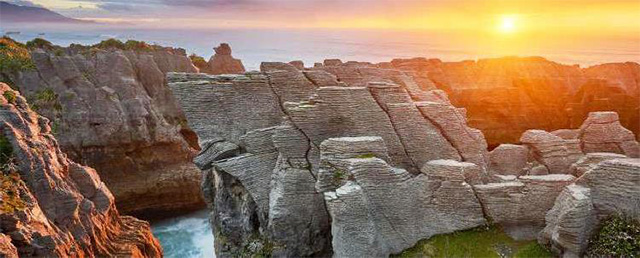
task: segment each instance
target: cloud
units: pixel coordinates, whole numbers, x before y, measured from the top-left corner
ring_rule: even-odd
[[[37,7],[43,7],[43,6],[32,2],[27,0],[10,0],[6,2],[20,6]]]

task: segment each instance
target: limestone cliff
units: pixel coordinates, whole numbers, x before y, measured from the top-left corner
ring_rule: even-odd
[[[185,73],[169,73],[169,86],[185,112],[190,127],[198,134],[202,151],[193,161],[204,171],[203,191],[211,212],[217,256],[222,257],[256,254],[264,254],[282,257],[333,255],[337,257],[384,257],[411,247],[419,240],[440,234],[476,227],[492,221],[505,227],[513,237],[533,240],[546,224],[545,216],[564,187],[576,181],[577,170],[588,166],[585,153],[615,152],[637,158],[639,145],[613,112],[592,113],[580,129],[554,131],[530,130],[518,136],[522,145],[503,145],[489,153],[483,132],[468,126],[466,109],[454,107],[444,92],[433,87],[425,91],[412,75],[399,70],[374,67],[370,64],[329,60],[312,68],[304,68],[298,63],[262,63],[260,72],[219,76]],[[603,130],[616,133],[606,135]]]
[[[60,147],[74,161],[95,168],[116,198],[117,206],[121,212],[139,216],[152,216],[186,211],[203,207],[204,203],[199,191],[200,173],[191,161],[198,149],[197,136],[188,128],[183,114],[165,83],[165,73],[174,71],[197,72],[183,50],[147,45],[143,42],[122,43],[112,39],[91,47],[75,45],[65,48],[50,45],[45,42],[31,47],[31,59],[36,69],[13,74],[14,85],[29,101],[32,108],[42,115],[50,119],[53,133],[59,141]]]
[[[25,98],[5,84],[0,82],[0,126],[2,141],[2,163],[0,197],[0,256],[9,257],[162,257],[162,251],[157,240],[152,235],[148,223],[128,216],[121,216],[115,206],[114,198],[94,169],[76,163],[67,158],[52,135],[48,120],[32,111]]]
[[[377,66],[391,67],[407,72],[412,75],[423,89],[431,89],[435,87],[446,90],[455,106],[467,108],[470,125],[483,131],[486,136],[490,146],[494,147],[501,143],[517,143],[520,134],[529,129],[540,129],[551,131],[563,128],[577,128],[591,111],[614,111],[619,114],[622,125],[634,132],[640,138],[640,65],[632,62],[606,64],[585,68],[560,64],[537,57],[523,58],[509,57],[493,59],[482,59],[478,61],[444,62],[437,59],[396,59],[389,63],[378,64]]]

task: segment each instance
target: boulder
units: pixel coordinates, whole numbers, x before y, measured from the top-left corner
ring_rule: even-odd
[[[528,148],[525,146],[509,144],[501,144],[489,153],[490,162],[489,167],[489,173],[492,175],[514,175],[519,176],[525,174],[526,170],[529,152]]]
[[[626,156],[620,154],[612,153],[599,153],[588,153],[582,158],[572,165],[570,169],[571,170],[571,174],[577,177],[580,177],[589,170],[597,166],[602,161],[615,159],[626,158]]]
[[[521,142],[528,147],[533,158],[548,169],[550,174],[568,174],[571,160],[569,158],[569,153],[564,139],[542,130],[529,130],[524,133],[520,139]]]

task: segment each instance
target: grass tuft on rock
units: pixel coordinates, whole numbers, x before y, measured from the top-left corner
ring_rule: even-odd
[[[15,104],[17,98],[16,94],[12,91],[8,91],[10,90],[3,92],[3,96],[9,103],[14,104]]]
[[[587,250],[587,255],[591,257],[640,257],[640,221],[637,219],[622,215],[614,215],[604,221],[599,231],[594,235],[590,241],[590,244]]]
[[[438,235],[426,240],[419,241],[415,246],[396,255],[392,255],[392,257],[410,258],[433,257],[480,257],[487,258],[494,257],[537,258],[554,257],[553,254],[534,241],[518,241],[514,240],[505,233],[497,226],[490,226],[488,227],[480,227],[468,230],[455,232],[450,234]]]

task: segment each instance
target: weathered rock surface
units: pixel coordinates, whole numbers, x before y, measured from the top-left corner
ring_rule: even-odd
[[[0,214],[0,254],[9,257],[118,257],[162,257],[162,251],[157,240],[152,235],[148,223],[128,216],[120,216],[114,202],[114,198],[94,169],[73,162],[62,152],[52,134],[47,119],[30,110],[26,100],[16,91],[11,90],[6,84],[0,83],[1,98],[0,127],[3,136],[7,139],[13,150],[15,169],[3,167],[3,174],[13,170],[19,175],[10,186],[16,189],[16,194],[22,204],[10,210],[3,209]],[[11,204],[0,201],[4,207]]]
[[[582,143],[582,148],[585,153],[596,152],[609,152],[622,154],[631,157],[636,158],[640,157],[640,146],[635,139],[633,132],[623,127],[620,123],[618,114],[614,112],[595,112],[589,113],[588,117],[581,126],[578,137]]]
[[[227,43],[221,43],[218,47],[214,47],[215,54],[210,58],[205,68],[200,70],[200,72],[211,74],[240,74],[245,72],[245,69],[241,61],[241,60],[233,58],[231,48]]]
[[[620,154],[612,153],[606,153],[596,152],[594,153],[588,153],[578,161],[571,165],[571,174],[577,177],[581,177],[585,173],[591,169],[597,166],[600,162],[615,159],[626,158],[626,156]]]
[[[360,70],[358,63],[341,64],[329,61],[327,65],[305,71],[286,63],[262,63],[261,73],[216,76],[201,74],[173,73],[168,76],[169,86],[181,104],[190,126],[198,136],[203,150],[194,162],[206,172],[203,187],[205,198],[210,205],[216,236],[216,249],[219,256],[231,256],[240,252],[257,252],[272,245],[271,254],[278,256],[296,256],[325,255],[331,248],[330,219],[322,192],[334,191],[350,178],[336,177],[336,167],[347,172],[348,166],[342,160],[374,155],[385,161],[384,166],[395,171],[403,171],[405,180],[423,174],[420,169],[432,160],[450,159],[461,167],[451,174],[463,174],[456,182],[470,196],[461,199],[460,207],[474,206],[475,212],[469,211],[466,215],[474,217],[468,223],[454,222],[445,227],[425,226],[421,233],[409,232],[411,240],[389,243],[393,247],[380,249],[382,254],[401,251],[424,237],[478,225],[484,221],[479,205],[468,183],[481,183],[485,180],[488,154],[484,140],[479,132],[466,126],[463,110],[451,107],[445,94],[440,91],[426,92],[419,89],[410,77],[399,71],[365,67]],[[413,99],[442,105],[448,112],[423,112]],[[451,208],[442,203],[442,207],[429,207],[429,213],[436,217],[456,217]],[[448,120],[455,121],[453,131],[439,126]],[[448,194],[455,198],[454,190],[447,188]],[[464,139],[473,139],[472,143],[464,143]],[[433,181],[430,189],[437,190]],[[259,247],[248,251],[247,246]],[[471,136],[456,136],[461,133]],[[456,140],[454,145],[449,137]]]
[[[566,187],[558,198],[554,206],[546,216],[546,226],[539,236],[539,242],[550,246],[554,250],[566,257],[574,257],[582,255],[588,245],[591,235],[598,227],[599,222],[609,216],[619,214],[636,218],[640,216],[640,159],[615,159],[601,162],[594,168],[588,171],[573,184]]]
[[[496,174],[499,175],[513,175],[518,176],[526,174],[526,171],[529,154],[529,149],[525,146],[509,144],[501,144],[489,153],[490,157],[489,172],[492,175]]]
[[[475,178],[480,170],[475,164],[458,162],[451,160],[440,160],[428,162],[422,169],[420,174],[414,177],[405,170],[391,167],[382,158],[350,156],[362,152],[359,141],[365,141],[370,148],[377,150],[377,155],[385,156],[382,137],[334,138],[323,142],[322,160],[334,168],[334,178],[319,179],[319,185],[324,180],[342,181],[337,189],[324,192],[327,208],[331,216],[332,245],[335,257],[385,257],[392,253],[397,253],[414,245],[418,240],[428,238],[436,234],[476,227],[487,222],[482,215],[482,209],[476,198],[470,185],[465,182],[466,178]],[[334,154],[324,155],[324,149],[331,150],[336,143],[341,150],[348,146],[356,146],[353,150],[346,149],[339,158]],[[354,143],[344,146],[343,142]]]
[[[220,257],[265,252],[281,257],[330,255],[331,250],[336,257],[388,256],[412,246],[419,240],[434,235],[478,226],[490,220],[505,226],[514,237],[532,239],[545,227],[545,216],[564,187],[577,180],[571,173],[571,165],[584,155],[580,129],[551,132],[530,129],[521,137],[523,145],[502,145],[489,154],[483,132],[468,126],[466,109],[454,107],[442,90],[425,90],[407,73],[366,63],[326,60],[324,64],[302,69],[286,63],[262,63],[260,72],[219,76],[183,73],[168,74],[169,85],[184,110],[190,126],[198,136],[203,150],[195,161],[205,174],[203,189],[212,213],[217,253]]]
[[[483,205],[484,210],[493,223],[497,223],[504,226],[507,233],[516,239],[535,239],[538,233],[544,226],[546,213],[553,207],[556,198],[566,185],[572,184],[576,177],[569,175],[543,175],[537,176],[532,175],[528,176],[521,176],[516,180],[499,183],[492,183],[484,185],[475,185],[474,188],[480,201]]]
[[[381,63],[376,66],[397,69],[408,72],[422,88],[428,90],[438,88],[446,91],[455,106],[467,108],[469,115],[469,126],[482,130],[492,148],[502,143],[516,143],[523,132],[530,129],[539,129],[549,131],[564,128],[577,128],[587,117],[588,113],[598,111],[613,111],[620,114],[622,125],[635,133],[640,138],[640,65],[634,62],[605,64],[584,68],[560,64],[537,57],[506,57],[493,59],[482,59],[477,61],[443,62],[437,59],[416,58],[412,59],[396,59],[389,63]]]
[[[197,136],[187,127],[185,118],[166,85],[165,73],[172,71],[197,72],[182,49],[166,48],[141,51],[91,48],[75,45],[68,48],[61,48],[55,51],[36,49],[30,53],[37,69],[23,72],[13,81],[38,113],[50,119],[54,134],[59,141],[60,147],[72,160],[95,168],[115,196],[120,211],[127,214],[149,216],[182,212],[203,207],[204,203],[198,188],[201,176],[198,169],[191,161],[198,149]]]

